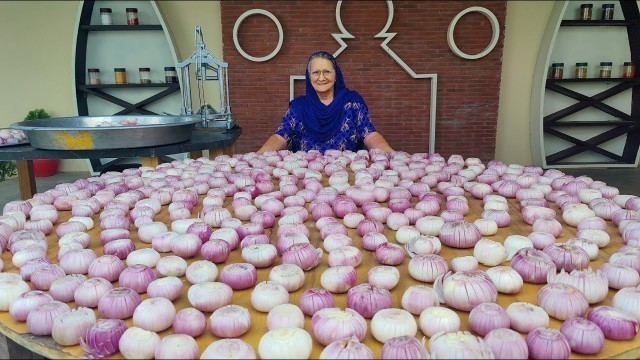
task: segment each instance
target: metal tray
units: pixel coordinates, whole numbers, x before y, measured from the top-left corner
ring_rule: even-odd
[[[31,120],[12,124],[11,128],[23,130],[26,134],[32,146],[40,149],[59,150],[84,150],[132,148],[165,145],[190,140],[195,124],[201,121],[201,117],[185,116],[129,115],[115,116],[90,116],[55,118]]]

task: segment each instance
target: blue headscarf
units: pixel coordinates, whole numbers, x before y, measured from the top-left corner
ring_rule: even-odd
[[[310,56],[305,73],[306,90],[306,94],[293,100],[290,104],[304,125],[306,132],[312,137],[318,141],[322,142],[327,141],[333,137],[340,129],[343,119],[344,106],[348,102],[359,102],[365,104],[361,96],[356,92],[346,88],[342,73],[334,57],[330,54],[324,51],[318,51]],[[328,58],[332,63],[335,71],[336,81],[334,87],[334,99],[328,106],[322,103],[311,83],[309,71],[309,62],[318,55],[322,55],[321,58]]]

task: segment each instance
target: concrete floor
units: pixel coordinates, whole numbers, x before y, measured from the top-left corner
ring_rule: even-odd
[[[564,169],[563,172],[574,176],[579,176],[584,175],[589,176],[595,180],[603,181],[610,185],[618,188],[621,194],[627,194],[640,195],[640,168],[628,169],[623,169],[613,168],[611,169]],[[61,183],[72,182],[78,179],[83,178],[90,177],[89,172],[65,172],[49,177],[36,179],[36,185],[39,193],[52,188]],[[36,359],[43,358],[20,347],[11,341],[0,335],[0,359],[18,358],[27,359]],[[14,178],[0,183],[0,209],[2,209],[7,202],[20,199],[17,179]]]

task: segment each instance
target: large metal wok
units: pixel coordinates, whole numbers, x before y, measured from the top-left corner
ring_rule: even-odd
[[[186,141],[190,139],[195,125],[203,120],[198,116],[121,115],[123,116],[87,116],[41,119],[20,122],[11,125],[12,128],[23,130],[26,134],[32,146],[40,149],[61,150],[83,150],[133,148],[164,145]]]

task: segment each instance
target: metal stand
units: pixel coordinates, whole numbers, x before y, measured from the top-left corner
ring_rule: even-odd
[[[189,66],[195,63],[195,77],[198,89],[199,106],[195,114],[201,116],[202,120],[202,127],[223,128],[229,130],[235,126],[235,122],[232,118],[229,100],[228,83],[228,63],[220,61],[207,50],[206,51],[200,26],[195,26],[195,33],[196,49],[190,57],[178,64],[179,73],[182,83],[182,102],[181,115],[193,115],[190,81],[190,75]],[[217,80],[219,89],[220,99],[220,111],[217,110],[205,101],[204,86],[204,81]]]

